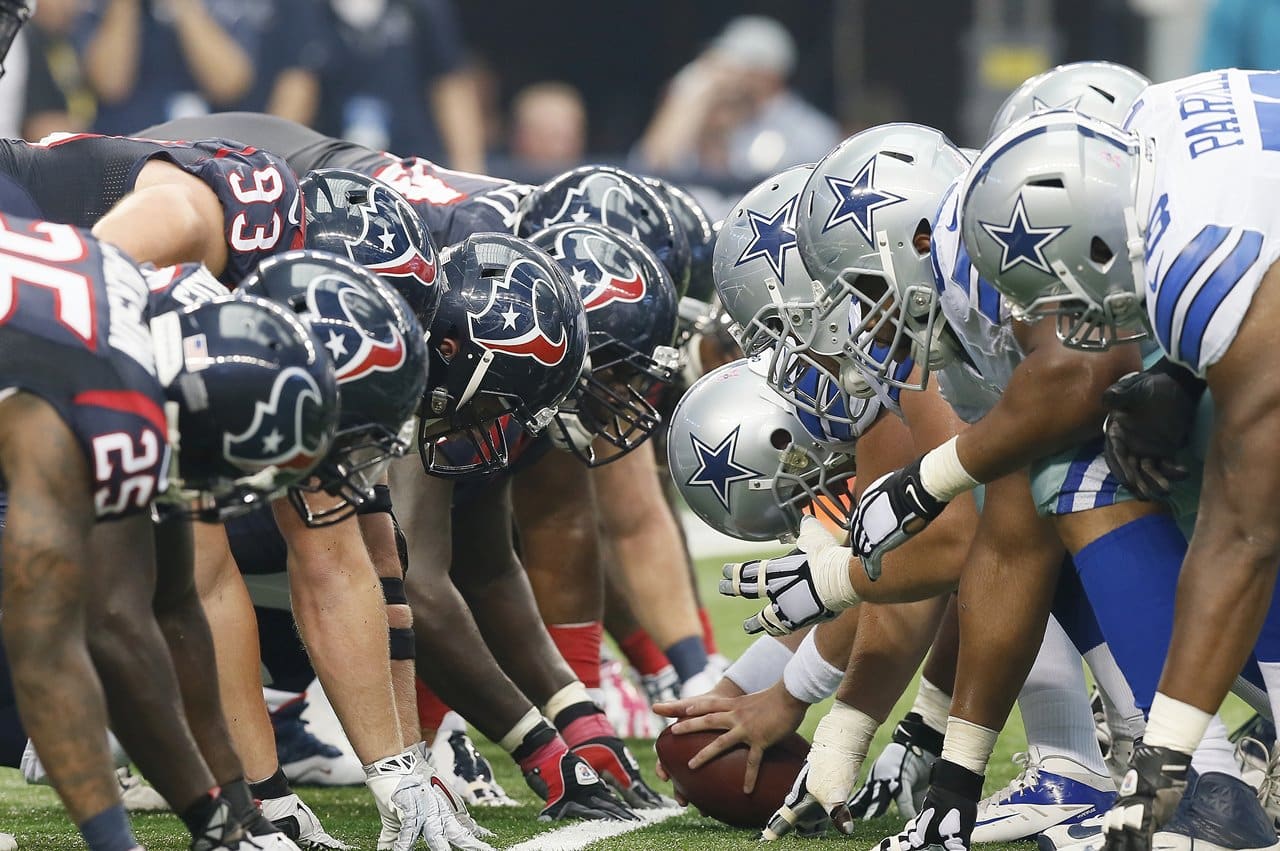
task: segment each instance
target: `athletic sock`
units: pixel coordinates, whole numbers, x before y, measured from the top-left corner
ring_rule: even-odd
[[[704,646],[708,655],[714,655],[718,653],[718,646],[709,614],[705,607],[698,607],[698,616],[702,626],[702,633]]]
[[[630,665],[642,676],[650,676],[658,674],[671,666],[670,661],[645,630],[639,629],[619,641],[619,647]]]
[[[292,794],[292,790],[282,768],[278,767],[274,774],[261,781],[250,782],[249,786],[255,799],[262,800],[282,798]]]
[[[603,630],[600,620],[582,623],[568,624],[548,624],[547,629],[553,642],[576,677],[588,688],[599,688],[600,684],[601,641]]]
[[[1104,643],[1084,653],[1084,658],[1100,691],[1107,723],[1113,736],[1135,739],[1141,738],[1145,729],[1145,715],[1136,703],[1131,689],[1108,646]]]
[[[683,683],[703,672],[707,668],[708,656],[701,635],[694,635],[681,640],[666,648],[665,653],[675,670],[679,680]]]
[[[1030,750],[1034,757],[1064,756],[1100,775],[1108,775],[1097,741],[1093,715],[1089,705],[1081,658],[1056,618],[1051,617],[1047,624],[1043,643],[1018,699]]]
[[[1236,759],[1234,746],[1228,739],[1228,732],[1224,723],[1218,715],[1214,715],[1208,725],[1203,739],[1192,755],[1192,766],[1200,774],[1212,772],[1223,773],[1241,780],[1240,766]]]
[[[131,851],[140,845],[132,832],[127,814],[122,804],[116,804],[79,824],[79,830],[90,851]]]

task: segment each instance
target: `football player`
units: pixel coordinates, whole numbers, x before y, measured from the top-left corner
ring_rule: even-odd
[[[181,684],[198,740],[184,722],[174,665],[194,665],[211,681],[212,653],[180,545],[182,524],[158,527],[162,564],[157,572],[148,508],[163,493],[182,512],[233,511],[297,482],[320,460],[332,440],[337,396],[332,370],[315,349],[315,341],[292,316],[261,300],[216,300],[201,307],[152,316],[147,279],[118,250],[73,227],[11,217],[3,234],[7,266],[23,271],[10,282],[11,309],[0,332],[6,341],[3,470],[10,495],[5,532],[4,634],[20,712],[55,786],[90,848],[134,848],[103,734],[108,705],[118,732],[193,832],[192,848],[251,848],[245,829],[257,815],[217,711],[190,706],[211,691],[184,677]],[[281,429],[275,450],[265,454],[258,442],[266,425]],[[180,428],[185,452],[171,459],[168,441]],[[287,400],[297,409],[284,418],[265,418]],[[224,762],[211,772],[200,752]],[[207,738],[221,733],[220,749]]]
[[[1016,202],[1030,228],[1054,227],[1059,238],[1038,247],[1050,272],[995,264],[986,247],[975,247],[975,258],[1013,304],[1028,317],[1060,313],[1063,336],[1075,347],[1107,348],[1142,333],[1143,320],[1166,355],[1206,381],[1214,400],[1216,417],[1206,461],[1200,512],[1179,581],[1173,637],[1142,746],[1137,749],[1125,793],[1106,822],[1108,849],[1150,848],[1152,833],[1169,819],[1186,786],[1189,755],[1256,642],[1271,598],[1280,551],[1270,510],[1278,486],[1269,465],[1249,461],[1267,456],[1263,436],[1275,428],[1269,372],[1256,366],[1270,362],[1268,319],[1275,307],[1274,252],[1268,249],[1270,197],[1279,176],[1270,159],[1276,74],[1232,70],[1207,73],[1148,88],[1134,107],[1125,132],[1071,115],[1049,113],[1018,127],[1044,137],[1032,143],[1010,128],[979,161],[963,197],[963,215],[980,222]],[[1045,161],[1065,143],[1074,147],[1052,169],[1063,190],[1032,200],[1018,162]],[[1066,192],[1081,187],[1086,168],[1094,198],[1086,215],[1083,200]],[[1104,247],[1116,262],[1099,262]],[[1001,201],[991,191],[999,179]]]

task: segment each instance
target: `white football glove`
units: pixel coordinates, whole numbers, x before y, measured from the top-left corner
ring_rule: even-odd
[[[771,604],[744,622],[743,629],[752,634],[764,631],[771,635],[783,635],[805,626],[833,618],[838,612],[857,604],[859,598],[849,578],[849,568],[852,551],[838,542],[815,517],[804,516],[795,552],[778,558],[725,564],[719,590],[722,595],[758,599],[763,595]]]
[[[805,826],[820,823],[822,817],[828,817],[841,833],[850,834],[853,828],[853,820],[846,805],[877,724],[866,715],[837,700],[816,727],[810,752],[805,765],[782,806],[770,819],[762,834],[764,840],[773,840]]]
[[[419,772],[424,782],[431,791],[440,809],[442,823],[446,838],[452,847],[466,851],[492,851],[491,847],[482,840],[495,836],[493,832],[478,824],[470,814],[462,798],[449,788],[447,781],[437,773],[431,758],[431,751],[423,741],[414,746],[419,756]]]
[[[892,741],[880,754],[873,766],[863,786],[849,802],[850,811],[855,819],[870,820],[884,816],[891,803],[896,803],[903,818],[912,819],[917,814],[916,801],[922,799],[929,785],[929,772],[936,755],[925,753]]]
[[[921,475],[921,459],[908,466],[884,475],[872,483],[863,493],[855,510],[852,525],[852,544],[861,558],[864,569],[871,580],[877,580],[881,572],[881,561],[885,553],[897,547],[921,531],[942,512],[947,503],[934,496],[923,485]]]
[[[423,781],[417,749],[413,747],[401,753],[365,766],[366,784],[374,796],[381,819],[381,829],[377,845],[378,851],[411,851],[420,836],[432,851],[450,851],[441,812],[441,806],[428,784]]]

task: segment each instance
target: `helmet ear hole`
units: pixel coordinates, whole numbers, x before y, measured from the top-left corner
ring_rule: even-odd
[[[1090,245],[1090,260],[1095,263],[1104,266],[1108,265],[1114,257],[1114,253],[1104,240],[1098,236],[1094,236],[1091,240]]]
[[[784,450],[794,442],[792,435],[785,429],[780,428],[774,430],[770,436],[770,444],[776,449],[780,451]]]
[[[912,243],[915,250],[920,256],[924,256],[928,255],[931,245],[931,227],[928,219],[922,218],[918,223],[914,233]]]

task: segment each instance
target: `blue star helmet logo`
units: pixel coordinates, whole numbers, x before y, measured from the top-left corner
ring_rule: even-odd
[[[755,259],[764,258],[779,280],[783,280],[788,249],[796,251],[795,214],[799,198],[798,194],[789,199],[770,216],[748,209],[745,214],[754,235],[734,265],[738,266]]]
[[[979,224],[988,235],[1001,246],[1002,253],[1000,267],[1001,274],[1019,263],[1024,263],[1047,274],[1054,274],[1043,252],[1046,245],[1067,230],[1068,226],[1033,227],[1029,221],[1025,208],[1023,197],[1019,194],[1008,223],[1004,225],[980,221]]]
[[[699,467],[685,483],[691,485],[710,486],[726,510],[730,510],[730,486],[734,483],[760,477],[765,474],[738,463],[734,458],[740,427],[736,427],[713,448],[703,442],[695,435],[690,435],[692,446],[699,462]]]
[[[908,200],[903,196],[884,190],[874,189],[875,169],[878,154],[868,160],[852,181],[834,176],[826,176],[825,180],[837,200],[823,228],[823,233],[845,222],[853,222],[867,243],[875,244],[874,214],[877,210]]]

